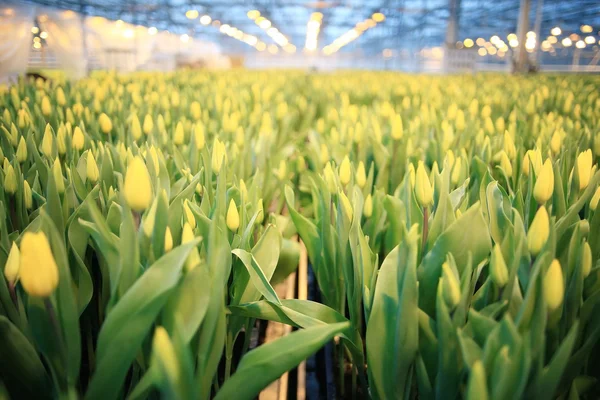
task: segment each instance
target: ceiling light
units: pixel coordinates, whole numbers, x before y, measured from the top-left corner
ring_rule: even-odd
[[[212,19],[209,15],[203,15],[200,19],[200,23],[203,25],[209,25],[211,23]]]
[[[188,10],[185,15],[189,19],[194,19],[198,18],[199,14],[200,13],[196,10]]]

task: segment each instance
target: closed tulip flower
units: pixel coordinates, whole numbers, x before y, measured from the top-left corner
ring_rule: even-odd
[[[20,248],[20,267],[19,271],[21,284],[26,293],[33,297],[45,298],[50,296],[58,286],[59,278],[58,268],[51,250],[50,244],[44,232],[25,232],[21,241]]]
[[[538,210],[534,218],[527,234],[528,249],[532,255],[537,256],[548,239],[550,226],[549,216],[545,207],[541,206]]]
[[[328,189],[331,194],[333,194],[337,192],[337,185],[335,175],[331,166],[331,163],[327,162],[327,163],[324,170],[324,179],[327,185]]]
[[[17,161],[20,163],[24,163],[27,159],[28,154],[27,147],[26,143],[23,137],[21,137],[17,148],[16,155]]]
[[[150,177],[146,166],[141,157],[135,156],[129,164],[126,173],[123,192],[127,203],[130,208],[135,211],[140,212],[149,207],[152,200],[152,189]]]
[[[366,185],[366,178],[367,180],[366,173],[364,163],[360,161],[357,168],[356,175],[356,182],[361,189]]]
[[[166,229],[165,234],[164,246],[165,252],[169,252],[173,247],[173,240],[170,228],[167,225]]]
[[[590,210],[591,208],[594,212],[596,210],[598,205],[600,201],[600,187],[598,187],[595,192],[590,202]]]
[[[592,153],[590,149],[578,154],[577,160],[577,164],[579,181],[579,189],[581,190],[586,189],[588,185],[591,177],[592,165],[593,161],[592,157]]]
[[[217,175],[220,171],[224,160],[225,154],[225,148],[224,144],[215,138],[215,140],[212,151],[211,164],[213,172]]]
[[[32,191],[30,186],[27,180],[26,179],[23,183],[23,198],[26,209],[31,209],[33,205]]]
[[[173,143],[176,145],[182,145],[184,142],[184,137],[185,139],[183,125],[181,121],[179,121],[176,126],[176,127],[173,139]]]
[[[65,189],[64,177],[63,177],[61,164],[58,158],[56,158],[53,164],[52,171],[54,178],[56,186],[57,192],[60,194],[64,193]]]
[[[46,157],[50,158],[52,157],[52,153],[53,141],[54,141],[52,131],[50,124],[47,124],[43,135],[41,148],[42,152]]]
[[[501,151],[500,156],[500,165],[503,170],[508,177],[512,177],[513,171],[512,165],[510,160],[508,156],[505,151]]]
[[[373,210],[373,202],[372,195],[369,193],[365,200],[363,208],[363,213],[365,217],[369,218],[372,216]]]
[[[588,276],[590,274],[592,266],[593,261],[591,248],[588,242],[584,242],[583,244],[582,251],[582,258],[581,262],[582,268],[582,273],[584,278]]]
[[[74,130],[72,141],[72,147],[77,150],[79,151],[83,149],[85,140],[84,135],[80,127],[76,126]]]
[[[423,162],[419,161],[416,173],[415,186],[415,193],[417,200],[422,207],[430,207],[433,203],[433,190],[425,169]]]
[[[91,183],[95,183],[98,181],[99,177],[99,170],[94,156],[92,152],[88,151],[87,159],[86,164],[86,170],[87,180],[91,182]]]
[[[229,205],[227,212],[226,219],[226,223],[228,228],[233,232],[237,231],[239,227],[240,221],[240,219],[236,204],[234,199],[231,199]]]
[[[186,261],[185,268],[186,272],[188,272],[195,268],[200,262],[200,258],[197,247],[190,252]],[[191,227],[188,223],[185,223],[183,227],[181,243],[184,244],[194,240],[195,236]]]
[[[544,295],[548,309],[551,312],[556,310],[562,305],[564,297],[564,281],[562,269],[560,263],[556,258],[551,263],[544,277],[543,287],[544,289]]]
[[[146,114],[143,124],[143,130],[144,134],[148,135],[149,134],[152,132],[154,125],[152,118],[149,114]]]
[[[20,252],[15,242],[13,242],[5,266],[4,270],[4,274],[6,279],[9,284],[14,285],[18,279],[19,275],[20,265]]]
[[[448,264],[445,261],[442,266],[442,294],[445,301],[450,310],[454,310],[460,301],[461,294],[460,285],[457,277]]]
[[[350,160],[349,160],[348,156],[345,156],[339,168],[339,175],[340,183],[344,186],[345,186],[350,182],[352,173],[351,170]]]
[[[131,134],[134,140],[137,140],[141,138],[142,134],[142,129],[141,124],[138,117],[136,113],[134,113],[131,117],[131,126],[130,128]]]
[[[344,212],[350,221],[352,221],[353,217],[353,208],[350,202],[350,201],[346,195],[343,191],[339,191],[339,198]]]
[[[101,130],[104,134],[108,134],[111,132],[112,128],[112,123],[109,117],[104,113],[103,113],[99,116],[98,121]]]
[[[497,286],[501,288],[505,286],[508,282],[509,276],[508,269],[505,262],[500,246],[496,243],[492,251],[490,266],[490,275],[493,281]]]
[[[42,99],[41,106],[42,114],[47,117],[50,116],[50,115],[52,111],[52,106],[50,100],[48,96],[44,96]]]
[[[392,121],[391,130],[391,135],[394,140],[400,140],[403,136],[404,132],[402,119],[400,115],[396,114],[393,119]]]
[[[547,159],[540,170],[539,176],[537,178],[534,188],[534,197],[538,204],[543,204],[549,200],[552,196],[554,188],[554,176],[552,164],[550,160],[551,159]]]
[[[16,193],[17,187],[17,181],[16,174],[12,165],[8,163],[8,167],[6,169],[4,179],[4,188],[5,192],[12,195]]]

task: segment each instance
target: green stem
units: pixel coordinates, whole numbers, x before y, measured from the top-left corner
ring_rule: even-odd
[[[422,251],[424,254],[428,233],[428,207],[424,207],[423,210],[423,224],[422,245]]]
[[[19,312],[19,309],[18,300],[16,292],[16,288],[15,283],[11,282],[8,283],[8,287],[10,294],[10,296],[15,306],[15,309],[18,315]]]
[[[232,360],[233,354],[233,337],[230,331],[227,333],[226,342],[226,355],[225,376],[225,380],[229,379],[229,378],[231,374]]]
[[[63,339],[62,331],[57,317],[55,309],[50,298],[46,297],[43,301],[50,321],[54,329],[62,362],[66,369],[67,363],[67,357],[65,343]]]

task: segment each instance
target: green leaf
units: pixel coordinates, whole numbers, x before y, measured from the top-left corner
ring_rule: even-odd
[[[375,398],[402,399],[408,384],[410,366],[414,363],[418,348],[418,289],[416,273],[416,268],[419,236],[413,228],[407,236],[386,258],[381,266],[375,291],[371,313],[367,325],[366,339],[369,377],[371,381],[371,389]]]
[[[349,322],[326,325],[316,326],[297,331],[271,342],[262,345],[246,354],[242,359],[235,374],[231,376],[217,393],[214,400],[229,399],[254,399],[262,389],[285,372],[293,368],[320,348],[338,334],[349,326]]]
[[[38,355],[36,350],[22,333],[4,316],[0,315],[0,359],[3,360],[0,364],[0,375],[12,398],[31,398],[48,399],[52,398],[52,392],[49,378],[43,364]]]
[[[180,246],[159,259],[135,282],[110,312],[100,331],[97,346],[97,365],[86,394],[86,399],[109,399],[116,398],[124,381],[128,370],[157,316],[168,299],[168,295],[179,279],[185,260],[190,252],[198,243],[200,239],[198,238],[193,241]]]

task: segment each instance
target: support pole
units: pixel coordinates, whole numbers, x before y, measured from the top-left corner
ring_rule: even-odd
[[[447,25],[446,36],[446,43],[447,47],[454,47],[454,46],[458,39],[459,22],[459,18],[460,0],[449,0],[449,12],[450,12]]]
[[[536,44],[532,59],[535,65],[539,65],[539,52],[542,40],[541,39],[541,25],[543,14],[543,0],[536,0],[536,13],[534,27],[534,31],[536,35]]]
[[[513,72],[520,73],[525,73],[528,71],[529,61],[525,45],[526,39],[526,35],[529,29],[529,13],[531,4],[531,0],[521,0],[520,5],[517,34],[519,43],[516,53],[515,67]]]

